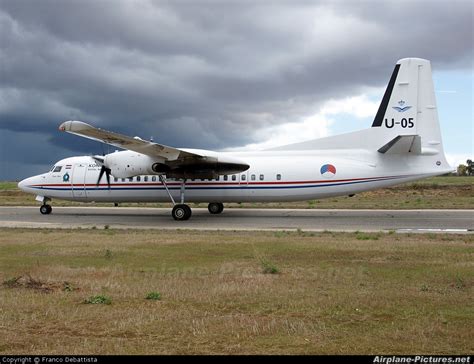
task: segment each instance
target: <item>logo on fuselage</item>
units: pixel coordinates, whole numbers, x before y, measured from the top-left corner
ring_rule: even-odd
[[[325,177],[325,178],[329,178],[333,177],[336,173],[336,169],[334,165],[330,164],[326,164],[322,166],[320,170],[321,175]]]
[[[399,106],[397,106],[391,107],[394,109],[399,112],[404,112],[410,109],[411,109],[412,106],[403,106],[405,105],[405,101],[404,100],[400,100],[398,103]]]

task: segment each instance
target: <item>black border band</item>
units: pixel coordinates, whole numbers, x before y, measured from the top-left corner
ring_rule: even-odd
[[[400,66],[400,64],[396,64],[388,85],[387,87],[381,103],[378,110],[372,125],[372,127],[380,127],[382,124],[383,120],[393,89],[399,70]]]

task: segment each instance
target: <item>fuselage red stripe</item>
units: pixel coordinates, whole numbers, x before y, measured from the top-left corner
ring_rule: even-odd
[[[400,175],[398,176],[368,177],[364,178],[343,179],[335,180],[329,178],[325,180],[301,181],[286,181],[264,182],[249,182],[245,181],[239,182],[231,181],[233,182],[194,182],[193,181],[185,183],[187,187],[195,186],[247,186],[270,185],[284,185],[330,183],[338,183],[358,181],[378,180],[398,178],[404,178],[413,176],[415,175]],[[96,186],[98,187],[109,186],[104,183],[98,185],[94,184],[73,184],[66,182],[59,184],[39,184],[31,185],[31,187],[92,187]],[[111,186],[123,187],[124,186],[129,187],[158,186],[162,186],[162,184],[157,182],[123,183],[116,183],[112,182]],[[180,186],[181,182],[167,182],[167,186]]]

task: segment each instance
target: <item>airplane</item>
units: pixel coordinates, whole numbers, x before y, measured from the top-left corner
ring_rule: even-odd
[[[41,203],[40,212],[49,215],[53,208],[47,203],[53,199],[71,200],[85,202],[172,202],[172,218],[179,221],[189,220],[192,213],[189,202],[207,202],[210,214],[221,214],[224,208],[223,202],[277,202],[311,200],[343,195],[349,195],[447,173],[453,170],[446,160],[441,137],[430,62],[419,58],[400,59],[396,64],[371,127],[367,129],[279,147],[261,151],[221,152],[197,149],[177,148],[101,129],[80,121],[64,121],[58,130],[104,143],[123,149],[106,155],[80,156],[63,159],[54,164],[49,172],[21,180],[18,185],[21,190],[36,195],[36,200]]]

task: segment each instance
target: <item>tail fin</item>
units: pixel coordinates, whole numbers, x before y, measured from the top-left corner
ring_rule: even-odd
[[[361,149],[377,151],[385,161],[404,161],[397,164],[392,168],[397,168],[404,163],[409,163],[409,168],[404,167],[404,171],[413,170],[419,172],[423,170],[425,174],[441,174],[451,172],[452,168],[447,162],[444,154],[437,112],[430,61],[417,58],[406,58],[398,61],[393,72],[371,128],[334,136],[273,148],[268,150],[336,150]]]
[[[393,141],[392,146],[396,143],[407,142],[411,138],[397,138],[403,136],[413,136],[413,142],[416,146],[413,151],[417,154],[430,155],[439,154],[444,157],[444,153],[442,143],[435,98],[430,61],[417,58],[406,58],[398,61],[393,72],[386,90],[372,125],[373,128],[380,128],[386,144],[380,149],[388,151],[385,147]]]

